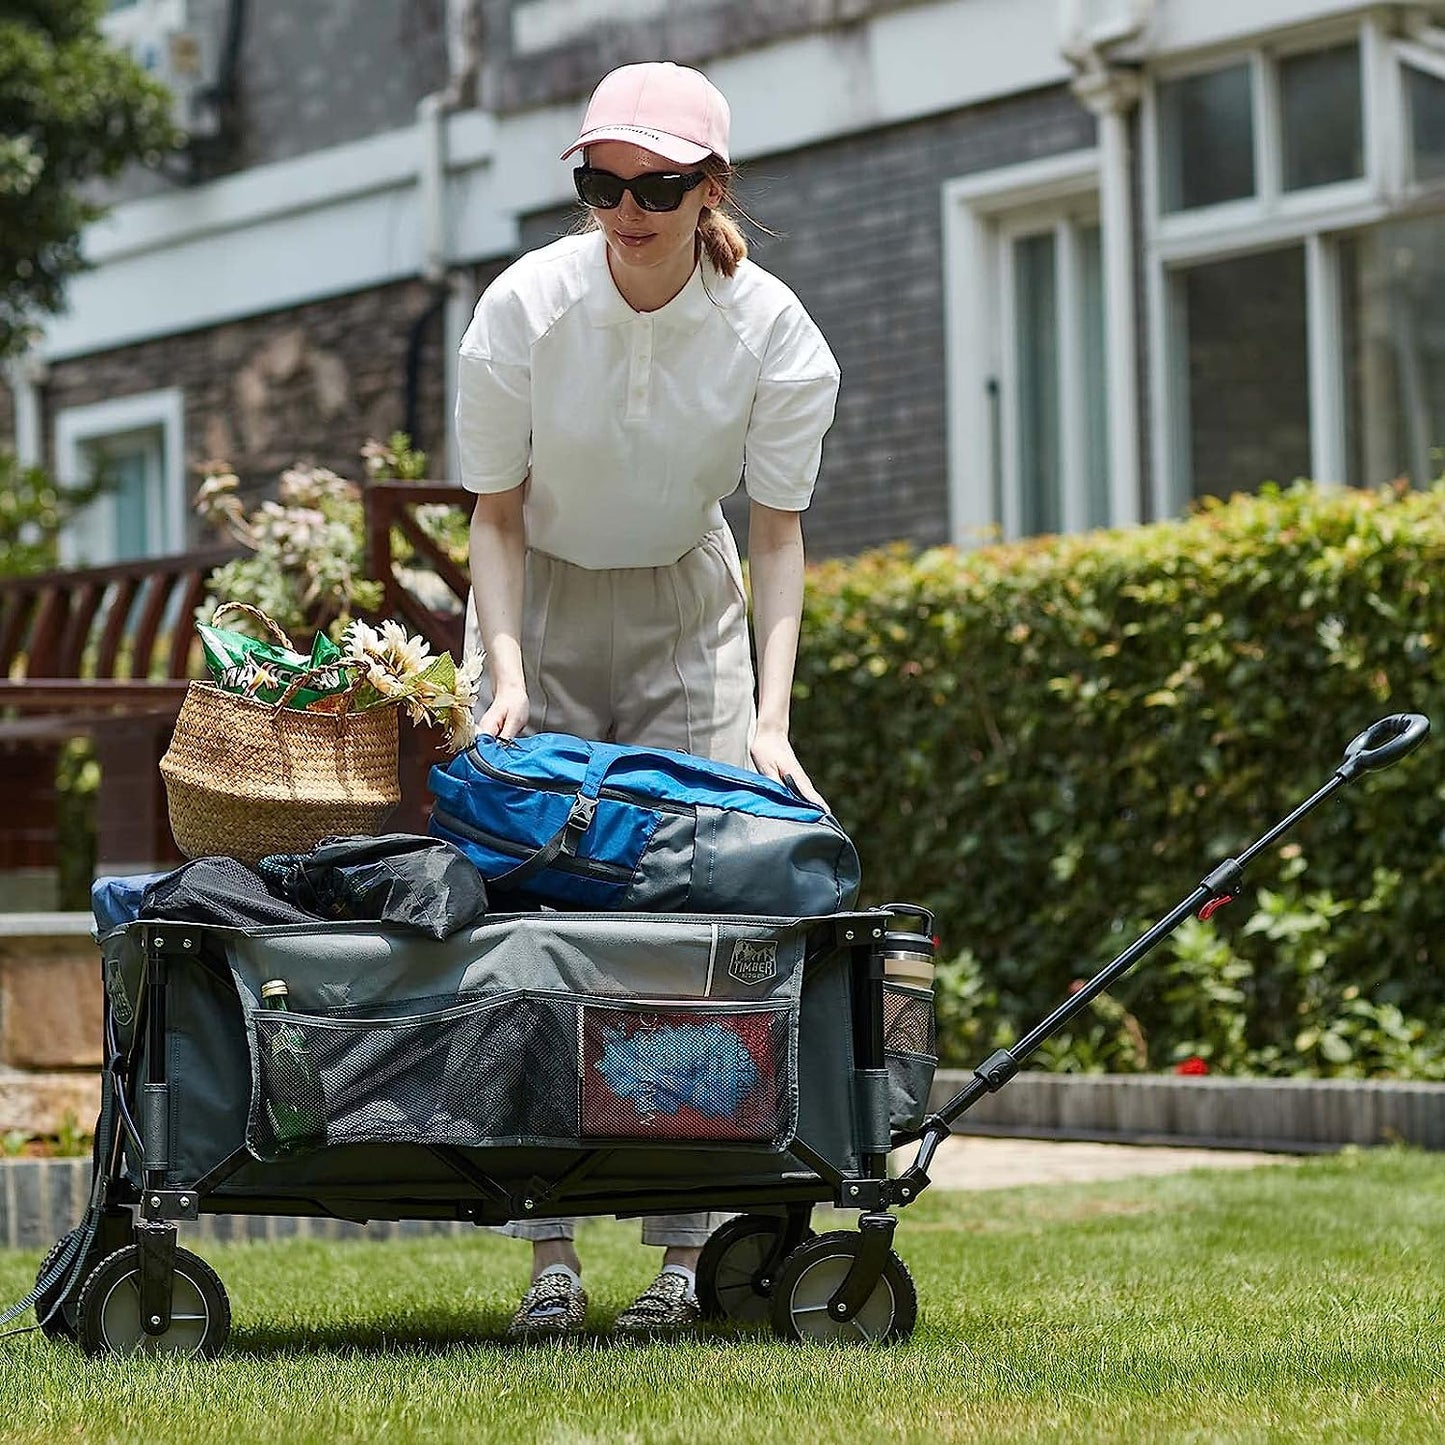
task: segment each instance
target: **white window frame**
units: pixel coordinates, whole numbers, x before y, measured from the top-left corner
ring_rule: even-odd
[[[82,485],[90,479],[87,452],[109,438],[158,427],[162,435],[162,473],[148,513],[147,546],[153,556],[180,552],[185,546],[184,394],[181,388],[168,388],[105,402],[60,409],[55,417],[54,446],[57,479],[64,485]],[[82,541],[88,542],[107,560],[115,555],[115,500],[103,495],[70,527],[62,531],[57,545],[62,566],[75,566],[80,556]]]
[[[948,484],[951,541],[962,547],[977,546],[1003,531],[1006,536],[1018,535],[1020,498],[1008,482],[1016,459],[1015,433],[1009,419],[1016,405],[1016,362],[1002,316],[1008,298],[994,281],[1006,266],[1008,236],[1017,233],[1027,210],[1043,211],[1092,197],[1097,206],[1100,178],[1099,151],[1088,148],[948,181],[942,188],[944,266]],[[1071,489],[1066,480],[1063,496],[1065,520],[1082,512],[1082,480]],[[1064,421],[1082,429],[1082,399],[1062,399]],[[996,440],[988,383],[997,378],[1003,394]],[[1075,452],[1074,444],[1063,438],[1065,458]],[[1023,233],[1036,233],[1040,228],[1023,225]],[[1061,345],[1068,345],[1067,329],[1060,337]],[[1059,285],[1067,284],[1062,264]]]
[[[1441,186],[1420,187],[1410,175],[1401,64],[1410,63],[1445,77],[1445,52],[1395,38],[1384,15],[1372,13],[1322,22],[1255,41],[1253,47],[1207,51],[1162,65],[1146,79],[1141,104],[1141,174],[1144,226],[1149,405],[1152,417],[1151,504],[1155,516],[1177,515],[1188,507],[1192,491],[1187,454],[1189,427],[1187,387],[1177,356],[1182,327],[1178,273],[1191,265],[1296,244],[1305,247],[1308,362],[1312,474],[1323,483],[1348,481],[1340,236],[1379,223],[1421,196],[1442,194]],[[1248,56],[1254,77],[1255,197],[1166,215],[1161,207],[1158,82],[1236,64]],[[1360,44],[1364,177],[1288,193],[1281,191],[1282,164],[1277,60],[1351,41]]]

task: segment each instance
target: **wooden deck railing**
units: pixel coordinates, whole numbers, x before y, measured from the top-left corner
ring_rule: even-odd
[[[457,484],[432,482],[371,482],[365,490],[367,576],[381,580],[383,596],[379,615],[403,621],[439,650],[449,650],[457,660],[462,656],[465,609],[470,583],[467,574],[425,531],[417,517],[418,508],[442,505],[469,511],[475,497]],[[397,533],[412,547],[417,564],[404,567],[397,558],[394,542]]]
[[[235,548],[214,548],[153,560],[0,579],[0,868],[49,868],[57,862],[54,769],[59,748],[69,737],[91,737],[104,779],[97,806],[98,865],[110,871],[178,860],[168,825],[158,766],[189,678],[202,672],[193,618],[212,568],[238,554]]]

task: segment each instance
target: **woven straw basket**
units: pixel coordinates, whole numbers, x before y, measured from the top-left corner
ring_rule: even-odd
[[[226,691],[206,682],[191,682],[179,713],[169,748],[159,766],[165,781],[171,827],[178,847],[187,857],[228,856],[253,865],[268,853],[308,853],[326,836],[375,835],[401,799],[398,778],[398,708],[387,706],[350,713],[309,712],[277,707]]]

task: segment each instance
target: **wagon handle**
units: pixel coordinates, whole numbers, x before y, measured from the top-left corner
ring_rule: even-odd
[[[1419,746],[1430,732],[1430,720],[1422,714],[1403,713],[1380,719],[1358,734],[1347,746],[1343,760],[1335,774],[1347,782],[1360,774],[1389,767]]]
[[[1246,865],[1290,830],[1321,803],[1361,774],[1386,768],[1416,748],[1430,732],[1429,719],[1419,714],[1398,714],[1378,720],[1349,742],[1342,763],[1323,786],[1237,856],[1216,866],[1188,896],[1009,1049],[999,1049],[975,1069],[969,1083],[923,1122],[922,1128],[910,1137],[920,1140],[919,1155],[893,1184],[904,1203],[928,1185],[928,1166],[938,1146],[952,1131],[952,1123],[984,1096],[1005,1086],[1039,1047],[1197,911],[1206,914],[1239,894]]]

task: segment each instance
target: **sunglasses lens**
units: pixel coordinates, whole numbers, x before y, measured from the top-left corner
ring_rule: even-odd
[[[686,192],[686,181],[681,177],[650,174],[636,178],[632,186],[633,193],[642,209],[653,212],[664,212],[676,210],[680,205]]]
[[[579,168],[574,172],[578,197],[587,206],[602,209],[612,209],[620,204],[624,189],[621,179],[607,172]]]

